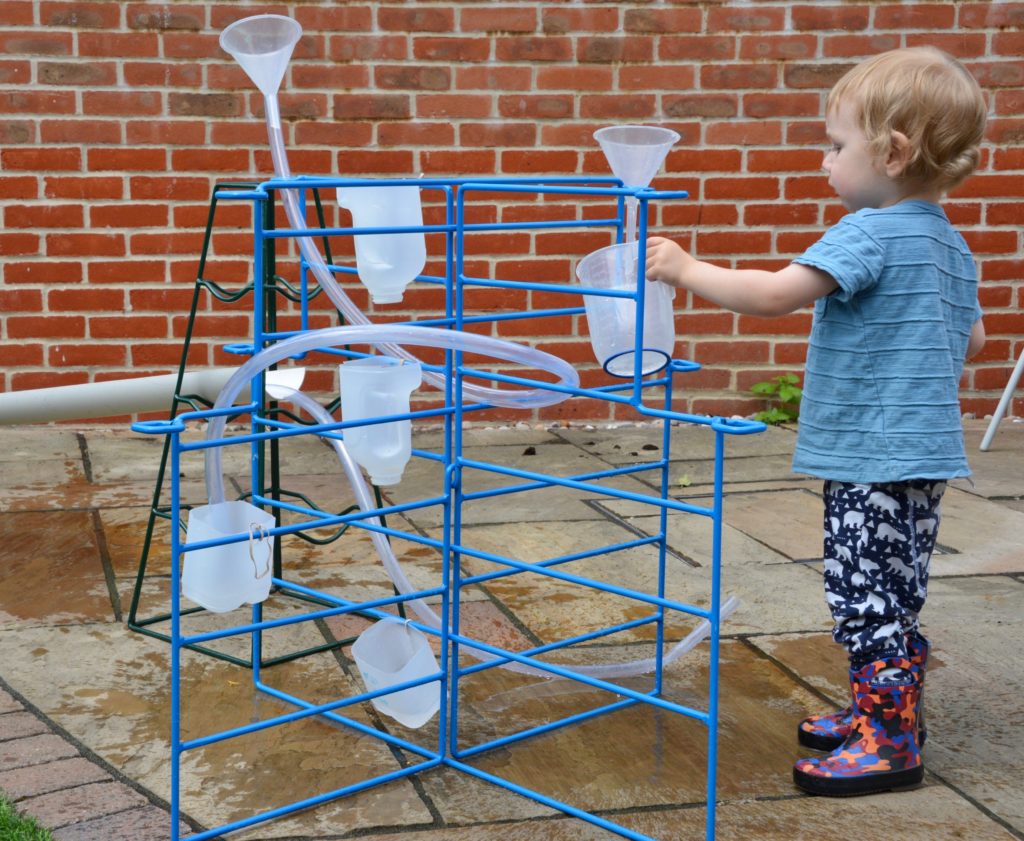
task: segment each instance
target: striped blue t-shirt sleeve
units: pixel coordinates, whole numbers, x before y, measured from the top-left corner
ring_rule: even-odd
[[[855,214],[843,218],[800,256],[793,261],[826,271],[840,287],[832,294],[839,300],[847,302],[857,294],[869,289],[877,283],[885,266],[885,249],[865,228]]]

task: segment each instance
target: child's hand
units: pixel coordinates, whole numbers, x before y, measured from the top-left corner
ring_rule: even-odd
[[[697,261],[675,242],[662,237],[650,237],[647,241],[645,275],[648,280],[661,282],[674,287],[685,287],[685,280],[688,271]]]

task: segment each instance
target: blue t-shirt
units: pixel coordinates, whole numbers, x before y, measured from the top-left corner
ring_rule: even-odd
[[[957,393],[972,324],[982,315],[977,300],[977,272],[970,250],[937,204],[915,200],[847,215],[795,261],[828,272],[841,288],[815,302],[793,470],[833,480],[849,482],[890,482],[914,479],[945,479],[969,475]]]

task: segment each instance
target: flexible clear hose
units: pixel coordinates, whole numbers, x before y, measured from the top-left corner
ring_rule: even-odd
[[[389,346],[400,344],[474,353],[524,365],[547,372],[558,378],[557,387],[577,388],[579,381],[577,371],[565,360],[528,346],[470,333],[409,324],[362,324],[337,327],[305,332],[280,341],[256,353],[237,369],[221,390],[213,407],[219,410],[232,406],[237,397],[253,378],[273,364],[290,357],[318,349],[349,345]],[[220,447],[212,447],[205,450],[206,486],[210,503],[224,502],[225,497]],[[518,408],[533,406],[531,390],[491,390],[502,395],[502,405]],[[227,416],[210,418],[207,431],[207,441],[222,438]],[[559,398],[566,396],[556,392]]]
[[[317,244],[312,236],[296,236],[303,257],[327,296],[349,324],[364,325],[372,323],[367,317],[343,291],[320,254]],[[564,401],[568,395],[540,388],[521,390],[510,390],[487,387],[477,383],[463,382],[463,397],[472,401],[508,407],[531,408],[548,406]],[[292,179],[280,122],[276,93],[265,97],[265,108],[268,136],[275,173],[282,180]],[[297,231],[308,231],[296,190],[280,190],[286,215],[292,228]],[[419,361],[401,346],[381,343],[378,347],[382,353],[409,361]],[[443,375],[424,370],[424,381],[442,392],[446,386]]]
[[[229,408],[254,376],[287,357],[316,349],[339,345],[383,342],[402,343],[472,352],[530,365],[565,379],[576,372],[565,361],[532,348],[478,335],[411,325],[354,325],[309,332],[283,340],[253,356],[233,374],[218,396],[214,409]],[[376,508],[366,480],[339,440],[328,438],[350,483],[360,509],[370,511]],[[582,674],[601,679],[638,675],[654,671],[658,662],[653,657],[629,662],[571,667]],[[389,576],[399,593],[406,595],[415,592],[384,535],[371,530],[371,540]],[[211,503],[223,502],[225,498],[220,446],[205,450],[207,492]],[[701,642],[711,631],[710,623],[705,619],[686,637],[664,655],[663,665],[669,665]],[[321,423],[333,423],[334,419],[322,406],[300,392],[293,390],[288,398]],[[425,624],[436,629],[441,627],[441,619],[422,599],[414,599],[407,602]],[[503,666],[519,673],[550,678],[550,672],[511,661]],[[207,441],[223,437],[226,416],[211,418],[207,431]],[[739,605],[734,596],[722,603],[720,617],[723,622]],[[494,655],[467,645],[473,656],[483,661],[499,659]],[[370,523],[380,525],[378,518],[370,518]]]

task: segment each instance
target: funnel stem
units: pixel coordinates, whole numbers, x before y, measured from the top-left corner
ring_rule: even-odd
[[[626,198],[626,229],[624,242],[628,244],[637,239],[637,219],[639,202],[637,198],[631,196]]]
[[[281,128],[281,121],[279,105],[276,93],[264,95],[264,103],[266,119],[267,123],[270,128],[280,130]]]

